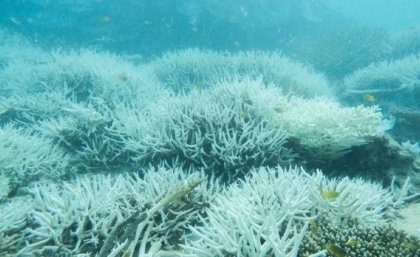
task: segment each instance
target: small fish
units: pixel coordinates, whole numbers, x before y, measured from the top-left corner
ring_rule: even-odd
[[[326,251],[327,249],[329,253],[335,255],[337,257],[344,257],[348,256],[346,251],[342,248],[332,243],[328,243],[325,245]]]
[[[241,45],[239,41],[234,41],[233,43],[236,47],[240,47]]]
[[[201,90],[201,85],[199,84],[195,84],[194,86],[194,90],[198,92],[202,91]]]
[[[285,112],[285,108],[282,107],[278,107],[274,109],[274,111],[280,114],[283,114]]]
[[[108,16],[101,16],[100,19],[100,21],[106,23],[110,21],[112,19]]]
[[[246,120],[245,121],[248,119],[248,115],[247,112],[243,111],[242,110],[239,114],[239,118],[242,120]]]
[[[375,102],[375,100],[376,100],[374,96],[369,94],[364,94],[363,97],[364,100],[370,102]]]
[[[352,247],[356,247],[358,245],[358,241],[355,239],[351,238],[350,237],[346,243],[346,245]]]
[[[125,82],[128,80],[127,76],[123,74],[120,74],[117,76],[118,80]]]
[[[325,199],[334,199],[338,197],[339,196],[339,192],[335,191],[327,191],[325,192],[321,192],[321,196]]]
[[[143,21],[144,25],[149,26],[149,25],[153,25],[153,22],[149,20],[145,20]]]
[[[412,251],[417,249],[416,245],[410,242],[405,242],[404,241],[403,246],[407,251]]]
[[[316,233],[318,230],[318,219],[311,219],[309,222],[309,226],[311,231]]]

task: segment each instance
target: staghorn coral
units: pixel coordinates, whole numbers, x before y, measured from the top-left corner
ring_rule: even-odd
[[[66,92],[65,97],[79,103],[98,98],[104,99],[110,106],[114,101],[118,101],[146,103],[152,99],[158,98],[166,93],[160,84],[155,78],[137,66],[129,62],[118,56],[104,52],[97,52],[89,50],[80,50],[78,51],[67,51],[43,52],[43,58],[37,61],[28,60],[22,57],[13,59],[13,61],[9,61],[5,67],[0,70],[0,92],[8,96],[25,96],[33,94],[58,91],[62,91]]]
[[[27,216],[28,212],[34,208],[33,202],[27,197],[16,197],[12,201],[8,202],[4,202],[0,201],[0,256],[15,256],[16,252],[24,246],[25,240],[24,235],[21,233],[25,228],[27,224]]]
[[[127,175],[107,176],[101,175],[80,177],[74,181],[59,183],[41,183],[29,189],[32,197],[26,207],[13,210],[6,206],[1,206],[0,210],[22,213],[15,219],[19,226],[12,225],[13,219],[0,224],[0,233],[7,235],[15,234],[10,239],[17,240],[11,244],[0,248],[3,252],[17,252],[17,256],[59,256],[71,256],[81,254],[89,255],[96,252],[100,256],[115,256],[119,253],[125,252],[126,256],[143,256],[148,252],[154,252],[173,249],[180,242],[180,238],[187,230],[188,224],[198,222],[197,213],[202,211],[211,199],[213,194],[218,190],[218,185],[211,181],[207,181],[202,172],[197,172],[186,174],[182,169],[168,170],[161,168],[155,170],[151,169],[142,179],[137,175]]]
[[[343,82],[348,94],[365,94],[369,93],[373,94],[377,94],[378,101],[386,100],[386,94],[395,94],[401,92],[417,92],[420,85],[420,70],[419,65],[420,61],[420,57],[415,54],[400,59],[371,63],[371,64],[352,73],[344,78]],[[384,99],[382,100],[379,96],[383,96]]]
[[[181,169],[149,169],[141,178],[137,174],[81,176],[72,181],[57,183],[39,183],[29,188],[30,196],[24,199],[15,198],[8,203],[0,203],[0,233],[5,237],[0,243],[0,252],[9,254],[43,256],[64,256],[96,254],[100,256],[166,256],[170,254],[177,256],[263,256],[270,255],[280,257],[297,255],[299,251],[310,252],[323,250],[305,242],[302,246],[302,240],[311,236],[312,227],[308,231],[308,222],[319,215],[320,221],[328,213],[328,235],[336,233],[351,220],[367,229],[387,222],[407,200],[413,197],[408,190],[408,183],[401,188],[385,189],[378,185],[364,181],[345,178],[341,180],[329,180],[319,172],[310,175],[301,168],[257,168],[248,176],[221,190],[219,181],[211,179],[202,171],[191,170],[187,173]],[[320,197],[321,190],[338,190],[341,197],[328,200]],[[368,239],[377,244],[376,238]]]
[[[386,128],[383,125],[383,118],[377,106],[367,107],[362,106],[352,107],[344,107],[337,102],[327,98],[316,98],[308,100],[291,96],[289,100],[280,104],[282,111],[276,118],[283,128],[292,137],[296,138],[301,146],[299,151],[307,162],[313,159],[330,160],[340,157],[353,147],[369,143],[373,138],[383,136]]]
[[[158,163],[164,160],[170,162],[175,159],[188,165],[213,171],[222,176],[231,177],[243,172],[250,167],[264,165],[276,165],[280,163],[289,163],[293,158],[292,152],[284,147],[288,136],[273,120],[275,102],[283,98],[275,88],[267,88],[258,81],[247,80],[230,83],[223,83],[211,89],[191,92],[187,95],[167,98],[152,105],[147,115],[142,114],[135,110],[124,108],[116,114],[116,121],[113,128],[115,137],[119,137],[134,160],[141,163]]]
[[[323,255],[327,240],[335,240],[334,236],[328,239],[328,233],[318,235],[313,232],[313,224],[308,230],[308,221],[316,219],[317,214],[322,221],[324,213],[329,215],[327,226],[331,228],[329,233],[338,234],[346,233],[347,220],[355,220],[364,228],[362,233],[369,234],[369,228],[376,226],[386,227],[386,223],[403,203],[414,195],[410,196],[406,184],[399,190],[382,188],[379,184],[374,184],[358,179],[344,178],[340,180],[329,180],[320,172],[311,175],[299,167],[285,169],[278,167],[273,169],[265,168],[254,169],[243,181],[236,182],[215,197],[205,215],[202,215],[203,225],[190,226],[191,234],[185,237],[186,242],[183,248],[187,254],[181,256],[274,256],[278,257],[289,256],[297,256],[298,252],[304,256],[319,252],[317,256]],[[338,190],[339,198],[327,199],[321,197],[321,190]],[[369,244],[382,244],[381,237],[369,238]],[[323,229],[321,222],[319,230]],[[386,233],[381,234],[386,237]],[[317,243],[312,242],[316,239]]]
[[[33,134],[27,131],[9,126],[0,129],[0,158],[0,174],[8,178],[9,192],[3,195],[16,193],[17,189],[23,186],[27,186],[31,181],[45,178],[54,179],[64,175],[69,167],[69,156],[55,146],[51,144],[39,134]]]
[[[204,88],[211,87],[218,82],[225,80],[228,81],[243,77],[249,77],[253,79],[257,79],[261,77],[265,85],[273,84],[283,89],[284,92],[288,92],[306,97],[321,96],[327,96],[332,97],[332,91],[330,90],[328,82],[324,76],[313,71],[310,67],[289,59],[278,52],[265,52],[253,51],[234,54],[219,52],[215,52],[210,50],[186,49],[186,50],[165,54],[160,58],[151,62],[144,68],[157,78],[168,88],[177,92],[189,91],[197,85]]]
[[[389,60],[373,63],[366,67],[358,70],[344,78],[343,83],[346,90],[343,96],[343,100],[351,104],[363,102],[366,95],[374,95],[375,103],[381,106],[385,113],[393,116],[395,121],[395,130],[390,131],[394,138],[402,142],[409,140],[418,141],[420,138],[417,128],[420,119],[418,114],[420,93],[420,55],[417,53],[399,59]]]

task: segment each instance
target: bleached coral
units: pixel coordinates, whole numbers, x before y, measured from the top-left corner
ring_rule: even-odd
[[[343,82],[349,94],[378,93],[391,93],[401,91],[411,91],[420,87],[420,57],[417,55],[411,55],[400,59],[374,63],[364,68],[358,70],[346,77],[345,77]]]
[[[15,253],[23,246],[25,238],[24,238],[22,233],[19,233],[26,227],[27,223],[26,219],[29,211],[34,207],[30,199],[24,198],[15,198],[10,202],[4,202],[0,203],[0,256],[9,256],[6,254],[11,254]]]
[[[166,93],[165,92],[158,81],[137,66],[129,62],[118,56],[104,52],[98,52],[89,50],[69,51],[57,51],[51,52],[44,52],[41,60],[33,62],[29,60],[22,59],[18,59],[8,62],[4,69],[0,70],[0,89],[10,95],[25,95],[43,92],[60,91],[66,91],[66,97],[73,99],[79,102],[87,101],[93,98],[99,98],[106,99],[110,105],[114,101],[127,101],[125,102],[135,101],[145,103]]]
[[[152,62],[145,67],[169,88],[176,91],[188,91],[194,88],[194,86],[207,87],[211,87],[221,80],[228,80],[239,77],[250,77],[254,79],[261,77],[265,85],[273,84],[283,89],[284,91],[308,97],[325,95],[332,96],[328,82],[324,76],[313,71],[310,67],[289,59],[278,52],[269,53],[260,51],[242,52],[235,54],[216,52],[210,50],[186,49],[186,50],[165,54],[159,59]]]
[[[33,180],[41,178],[56,178],[64,175],[67,168],[69,159],[68,156],[55,146],[50,143],[38,133],[33,133],[20,129],[9,126],[0,129],[0,158],[0,172],[5,176],[9,177],[10,182],[9,184],[11,188],[16,189],[21,186],[26,185]]]
[[[0,173],[0,202],[4,197],[5,199],[10,192],[11,191],[10,186],[10,177],[6,176],[6,174]]]
[[[310,197],[316,204],[316,209],[320,212],[327,213],[333,217],[338,224],[345,218],[355,219],[365,225],[371,226],[383,223],[388,219],[394,215],[397,199],[396,194],[390,189],[383,188],[383,186],[377,183],[369,182],[359,178],[353,179],[346,177],[339,179],[328,179],[318,170],[310,179],[309,185]],[[323,196],[322,192],[336,192],[340,194],[335,198],[330,199]]]
[[[87,254],[93,252],[99,252],[99,256],[106,256],[118,250],[128,253],[139,246],[143,252],[150,250],[171,249],[186,230],[187,224],[195,221],[198,212],[202,210],[212,198],[212,194],[219,189],[216,184],[207,181],[202,172],[188,173],[180,169],[170,170],[160,168],[156,170],[149,170],[142,179],[137,175],[119,175],[114,177],[101,175],[80,177],[72,182],[40,184],[30,189],[33,200],[31,209],[26,211],[26,221],[28,225],[18,233],[22,232],[27,243],[18,253],[22,255],[33,254],[44,254],[51,251],[55,254]]]
[[[284,94],[282,90],[272,85],[265,86],[262,81],[244,78],[233,81],[224,81],[211,88],[192,91],[186,94],[158,100],[145,111],[138,110],[134,107],[121,106],[116,109],[111,134],[120,140],[120,144],[133,160],[144,162],[170,161],[174,159],[191,165],[221,172],[226,169],[230,173],[240,171],[246,168],[264,165],[288,164],[293,161],[296,153],[312,159],[321,158],[327,161],[341,156],[353,147],[369,143],[372,139],[384,136],[385,129],[383,118],[377,106],[367,107],[344,107],[334,100],[327,98],[306,99]]]
[[[378,184],[374,184],[358,179],[344,178],[340,180],[326,178],[321,172],[310,174],[306,172],[301,168],[293,168],[285,169],[278,167],[274,169],[262,168],[256,169],[242,181],[235,183],[217,196],[203,217],[202,215],[203,225],[190,227],[192,233],[185,237],[186,242],[183,247],[186,252],[186,256],[224,256],[228,255],[241,256],[296,256],[310,220],[314,220],[317,214],[327,213],[335,218],[336,224],[340,224],[341,219],[354,219],[366,226],[382,224],[394,213],[396,200],[393,190],[385,189]],[[339,196],[333,199],[322,198],[322,193],[328,190],[338,192]]]
[[[341,106],[338,102],[325,98],[316,98],[307,100],[302,98],[292,97],[288,101],[281,104],[282,111],[277,117],[278,122],[282,124],[283,128],[287,131],[289,135],[298,139],[300,144],[306,147],[317,156],[322,157],[335,158],[343,154],[353,146],[365,144],[373,137],[379,137],[383,136],[385,129],[383,125],[383,118],[379,108],[376,106],[366,107],[362,106],[352,107],[347,107]]]
[[[313,204],[310,200],[308,190],[300,185],[301,181],[297,177],[304,178],[296,170],[268,169],[258,169],[242,182],[232,185],[215,199],[206,213],[207,217],[203,218],[204,226],[191,227],[192,234],[186,239],[185,251],[192,256],[224,256],[228,255],[237,256],[274,256],[279,257],[296,256],[301,242],[306,230],[305,220],[309,220],[310,214]]]
[[[9,204],[0,204],[0,232],[5,238],[0,245],[0,253],[18,252],[18,256],[47,254],[81,255],[95,252],[100,256],[166,256],[170,250],[174,256],[225,256],[230,254],[237,256],[296,256],[307,230],[309,221],[324,213],[336,218],[335,222],[339,225],[342,219],[353,219],[367,227],[383,223],[393,216],[398,208],[410,197],[406,187],[389,189],[358,179],[328,179],[320,172],[311,174],[298,167],[286,168],[257,168],[243,180],[237,181],[224,190],[220,190],[220,182],[211,179],[202,171],[187,171],[180,169],[149,169],[142,178],[135,174],[82,176],[73,181],[58,183],[41,183],[30,188],[31,199],[15,199]],[[328,190],[339,192],[338,198],[326,199],[321,195]]]
[[[284,99],[276,88],[267,88],[258,81],[253,81],[248,79],[231,83],[223,83],[214,88],[191,92],[187,95],[168,98],[155,103],[145,115],[137,111],[128,110],[123,108],[116,116],[113,130],[116,136],[119,136],[129,152],[133,153],[133,159],[142,162],[151,162],[178,159],[193,166],[200,167],[230,176],[251,166],[268,165],[275,165],[279,163],[289,163],[293,158],[292,152],[284,147],[288,135],[273,120],[275,102]]]
[[[6,98],[0,98],[0,125],[3,126],[7,124],[13,124],[14,126],[23,127],[30,130],[35,130],[37,123],[47,120],[60,118],[66,115],[63,110],[76,106],[78,104],[66,97],[66,88],[61,91],[39,93],[32,95],[18,96],[14,96]]]

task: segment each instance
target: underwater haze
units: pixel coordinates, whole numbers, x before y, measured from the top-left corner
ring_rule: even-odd
[[[413,0],[143,0],[0,0],[0,256],[38,257],[270,257],[420,257],[420,14],[420,2]]]

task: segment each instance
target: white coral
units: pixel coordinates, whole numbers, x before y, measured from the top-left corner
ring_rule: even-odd
[[[284,146],[288,136],[274,120],[274,111],[275,103],[284,99],[279,90],[272,88],[266,88],[261,82],[246,79],[230,83],[222,83],[214,88],[198,91],[194,91],[187,95],[162,99],[151,106],[149,111],[145,114],[135,110],[124,108],[117,112],[114,124],[113,133],[122,139],[127,149],[134,154],[134,159],[140,161],[149,161],[155,159],[165,159],[178,158],[182,161],[187,161],[195,165],[209,169],[220,167],[226,169],[233,173],[249,166],[265,165],[271,163],[289,163],[294,156]]]
[[[191,227],[192,234],[188,237],[184,250],[192,256],[224,256],[228,254],[236,256],[265,256],[270,255],[278,257],[296,256],[307,227],[305,223],[309,218],[313,204],[310,200],[308,189],[301,186],[301,181],[304,177],[303,173],[299,174],[299,169],[284,170],[280,169],[261,169],[252,173],[245,181],[233,185],[217,197],[206,213],[207,218],[202,218],[204,225],[199,227]]]
[[[400,90],[412,90],[420,87],[420,55],[411,55],[400,59],[374,63],[364,68],[358,70],[346,77],[344,79],[343,83],[346,88],[348,93],[358,94],[369,93],[389,93],[396,92]]]
[[[212,87],[221,80],[229,80],[244,77],[250,77],[254,79],[261,77],[266,85],[273,84],[281,88],[285,91],[309,97],[325,95],[332,96],[327,79],[321,74],[317,73],[310,67],[290,59],[277,52],[266,52],[256,51],[242,52],[235,54],[196,49],[188,49],[166,54],[144,67],[169,88],[176,91],[187,91],[192,89],[196,86],[208,87]]]
[[[31,133],[31,131],[27,131],[9,126],[0,129],[0,152],[2,153],[0,156],[0,171],[6,176],[13,177],[14,182],[18,184],[24,181],[35,179],[40,177],[51,178],[55,178],[63,175],[67,167],[69,158],[68,156],[61,151],[56,146],[52,145],[44,138],[38,134]]]
[[[300,144],[308,147],[318,155],[333,158],[339,156],[352,147],[367,143],[371,138],[383,136],[384,131],[382,114],[377,106],[367,107],[362,106],[352,107],[345,107],[333,100],[325,98],[304,99],[295,97],[291,97],[288,101],[281,104],[282,112],[277,116],[277,120],[292,137],[299,139]]]
[[[169,240],[173,240],[185,231],[188,224],[194,220],[196,215],[212,197],[212,194],[219,189],[216,184],[206,182],[203,172],[185,173],[180,169],[170,170],[160,168],[156,170],[150,170],[143,179],[136,175],[131,176],[121,175],[115,177],[100,175],[79,177],[76,181],[58,184],[50,183],[40,184],[30,189],[33,199],[32,209],[26,211],[28,215],[28,221],[31,225],[24,229],[24,234],[28,244],[18,252],[20,254],[41,253],[52,248],[68,253],[77,254],[87,253],[87,249],[98,249],[104,246],[104,240],[109,237],[113,238],[106,247],[110,250],[124,244],[124,246],[141,244],[154,245],[162,243],[170,247]],[[132,241],[126,243],[120,241],[116,235],[124,234],[124,230],[113,232],[114,228],[127,229],[120,226],[134,216],[137,223],[127,225],[132,226],[139,226],[139,233],[148,239],[144,243],[141,238],[130,237]],[[142,219],[138,220],[144,213],[148,214],[146,221]]]
[[[407,199],[407,190],[405,185],[401,191],[385,189],[380,185],[357,179],[344,178],[340,179],[328,179],[319,171],[311,175],[298,167],[286,169],[278,167],[274,169],[264,168],[256,169],[242,181],[234,184],[217,196],[202,218],[203,225],[190,227],[191,233],[185,237],[186,242],[183,247],[186,252],[185,256],[221,256],[231,255],[240,257],[251,256],[265,256],[270,255],[278,257],[289,256],[296,256],[301,242],[307,228],[308,221],[314,218],[316,214],[326,213],[335,217],[338,224],[344,218],[356,219],[364,225],[371,226],[385,223],[394,213],[400,199]],[[337,191],[339,197],[333,198],[324,198],[323,192]]]

